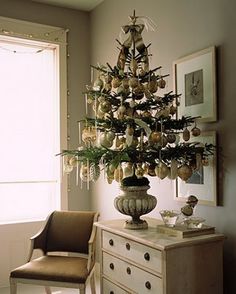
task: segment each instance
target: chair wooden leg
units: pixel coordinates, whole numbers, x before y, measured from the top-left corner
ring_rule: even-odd
[[[95,279],[95,274],[93,273],[90,278],[91,293],[92,294],[96,294]]]
[[[10,281],[10,294],[17,294],[17,284],[15,280],[11,278]]]
[[[47,294],[51,294],[52,293],[50,287],[46,286],[45,287],[45,293]]]

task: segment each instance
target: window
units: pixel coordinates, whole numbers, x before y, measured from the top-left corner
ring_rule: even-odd
[[[50,211],[61,208],[61,166],[60,157],[55,155],[62,149],[62,138],[61,130],[63,117],[61,106],[61,90],[59,67],[59,45],[51,43],[0,35],[0,79],[1,83],[0,92],[0,131],[1,137],[0,152],[1,156],[0,183],[0,223],[16,222],[21,221],[44,219]]]

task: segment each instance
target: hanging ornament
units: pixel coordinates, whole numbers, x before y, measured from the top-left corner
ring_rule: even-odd
[[[110,131],[106,132],[106,139],[109,141],[113,141],[115,138],[115,133],[113,131]]]
[[[137,137],[133,136],[133,139],[131,145],[133,147],[137,147],[139,142]]]
[[[147,99],[151,99],[153,96],[153,94],[147,89],[145,89],[144,92],[145,96]]]
[[[176,141],[176,135],[174,133],[170,133],[168,134],[167,134],[166,138],[168,143],[172,144],[173,143]]]
[[[162,78],[158,81],[158,87],[162,89],[164,89],[166,85],[166,81]]]
[[[177,107],[173,105],[171,105],[170,108],[170,113],[171,115],[175,115],[177,111]]]
[[[138,179],[143,177],[144,173],[144,171],[141,164],[139,164],[138,164],[136,169],[135,167],[135,174]]]
[[[149,141],[154,144],[155,144],[161,141],[161,132],[154,131],[152,132],[151,133],[149,137]]]
[[[151,93],[155,93],[156,92],[158,88],[158,84],[156,80],[157,79],[152,79],[154,80],[150,80],[148,83],[147,88]]]
[[[107,148],[110,148],[113,144],[113,140],[109,140],[107,137],[107,133],[105,132],[103,133],[101,133],[99,138],[99,142],[101,146],[103,146]]]
[[[188,129],[186,127],[183,132],[183,139],[184,141],[188,141],[190,138],[190,133]]]
[[[178,175],[183,181],[187,181],[192,175],[192,169],[186,164],[182,165],[182,166],[178,168]]]
[[[131,77],[129,80],[129,86],[133,89],[137,87],[139,83],[138,78],[134,77]]]
[[[130,107],[133,108],[137,105],[137,104],[133,98],[129,103]]]
[[[89,170],[90,174],[90,177],[91,181],[95,182],[96,181],[97,181],[100,175],[100,169],[98,164],[91,164],[90,167],[90,172]]]
[[[123,178],[123,170],[120,164],[115,170],[114,173],[114,180],[118,182],[122,182],[121,181]]]
[[[112,82],[112,87],[114,88],[118,88],[120,86],[121,82],[121,80],[117,77],[113,77]]]
[[[127,177],[133,176],[133,164],[131,162],[127,162],[129,163],[126,163],[124,168],[123,170],[123,174],[124,178]]]
[[[148,172],[147,170],[148,175],[153,177],[156,176],[155,169],[156,165],[149,165],[148,168]]]
[[[105,113],[110,111],[111,109],[111,102],[106,100],[102,102],[101,102],[99,106],[100,106],[100,110]]]
[[[82,141],[86,143],[93,142],[95,142],[97,137],[96,128],[94,127],[85,127],[82,132]]]
[[[119,107],[117,111],[118,120],[119,119],[123,119],[124,117],[124,115],[126,111],[126,107],[123,105],[119,106]]]
[[[100,77],[96,77],[98,78],[94,81],[93,88],[94,91],[101,91],[101,89],[102,89],[104,84]]]
[[[203,158],[205,159],[202,159],[202,165],[205,166],[209,166],[209,160],[207,158]]]
[[[76,167],[78,164],[78,158],[76,156],[72,156],[69,160],[69,165],[73,167]]]
[[[129,79],[128,78],[124,78],[122,81],[122,86],[126,89],[130,88],[129,87]]]
[[[80,173],[80,177],[83,182],[87,182],[91,180],[89,176],[90,175],[89,166],[88,166],[86,162],[86,164],[84,163],[81,164]]]
[[[68,163],[66,163],[63,165],[63,169],[64,173],[67,173],[68,174],[73,171],[73,166]]]
[[[156,176],[160,178],[160,179],[164,179],[169,173],[169,169],[165,163],[163,162],[161,162],[156,166],[155,171]]]
[[[195,137],[200,135],[201,134],[201,130],[197,127],[195,126],[191,131],[192,135],[195,136]]]

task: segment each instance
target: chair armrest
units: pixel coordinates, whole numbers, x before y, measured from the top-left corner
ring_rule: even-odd
[[[30,238],[30,249],[28,257],[28,260],[29,262],[32,256],[34,248],[35,249],[41,249],[44,253],[45,255],[46,251],[46,240],[47,230],[50,223],[50,221],[54,212],[52,212],[47,218],[44,225],[39,232]]]
[[[87,268],[89,272],[92,268],[95,262],[95,252],[96,252],[95,248],[96,244],[95,244],[97,229],[97,228],[93,223],[93,227],[92,232],[90,238],[88,242],[88,263]],[[94,219],[93,222],[97,222],[99,217],[99,213],[97,213],[94,215]]]

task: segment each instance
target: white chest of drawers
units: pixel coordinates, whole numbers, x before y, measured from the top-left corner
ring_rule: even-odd
[[[157,233],[157,226],[160,222],[154,219],[148,219],[149,227],[147,230],[129,230],[123,228],[124,220],[116,220],[99,222],[95,224],[101,229],[101,252],[100,256],[101,274],[101,294],[126,294],[124,293],[137,294],[223,294],[223,283],[222,264],[223,244],[224,236],[220,234],[212,234],[189,238],[181,239]]]

